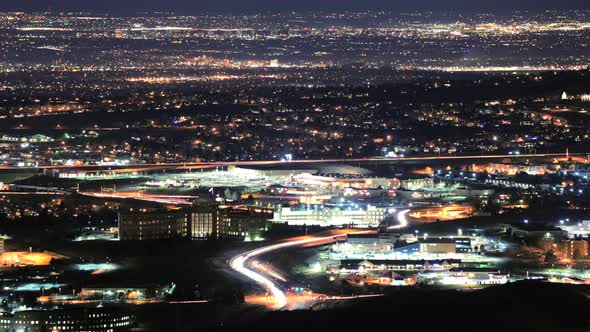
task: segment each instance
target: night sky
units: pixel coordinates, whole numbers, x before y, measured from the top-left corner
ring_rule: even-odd
[[[221,11],[239,12],[237,11],[294,10],[325,9],[331,10],[348,9],[434,10],[439,11],[450,9],[471,11],[488,10],[509,11],[513,9],[525,9],[538,11],[544,9],[590,9],[590,0],[414,0],[410,1],[406,0],[0,0],[0,10],[28,10],[43,11],[48,9],[58,11],[75,10],[106,11],[117,13],[164,10],[180,12]]]

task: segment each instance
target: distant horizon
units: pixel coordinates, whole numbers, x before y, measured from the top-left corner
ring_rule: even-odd
[[[113,16],[140,16],[145,15],[162,16],[169,15],[176,16],[223,15],[233,16],[234,15],[268,15],[281,14],[304,15],[324,13],[340,13],[344,14],[348,13],[352,14],[357,13],[383,13],[384,15],[399,16],[414,14],[426,14],[434,17],[473,16],[478,16],[493,15],[493,18],[506,18],[507,16],[521,14],[533,16],[543,14],[575,12],[586,13],[590,16],[590,9],[544,9],[540,10],[528,9],[497,10],[485,9],[455,9],[437,10],[415,9],[398,10],[394,9],[362,9],[358,8],[340,9],[320,8],[322,9],[274,10],[269,9],[259,10],[233,10],[211,9],[190,11],[180,10],[141,10],[115,11],[104,9],[67,9],[49,9],[45,10],[29,9],[2,9],[0,6],[0,13],[50,14],[59,15],[74,14],[78,13],[83,14]]]
[[[217,13],[250,13],[283,12],[293,11],[298,12],[323,11],[331,12],[354,11],[381,11],[420,12],[431,11],[437,13],[453,12],[471,14],[484,12],[493,13],[506,13],[522,11],[538,13],[548,10],[590,10],[590,1],[584,0],[564,0],[560,1],[548,0],[529,0],[519,1],[516,6],[513,1],[505,0],[492,1],[484,3],[465,0],[416,0],[410,3],[398,1],[376,0],[366,0],[362,2],[351,0],[285,0],[277,5],[277,1],[265,0],[253,0],[249,1],[239,0],[202,0],[194,2],[183,0],[131,0],[125,1],[105,0],[98,2],[90,2],[70,0],[3,0],[0,4],[0,11],[51,12],[84,12],[118,14],[131,14],[165,12],[180,14]]]

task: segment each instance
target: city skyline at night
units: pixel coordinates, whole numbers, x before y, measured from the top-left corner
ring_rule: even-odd
[[[588,286],[590,282],[590,12],[587,1],[511,1],[421,0],[410,2],[377,0],[221,1],[146,0],[142,1],[4,0],[0,8],[0,332],[87,332],[239,330],[363,330],[389,328],[422,331],[582,331],[590,329]]]
[[[180,0],[165,1],[159,0],[131,0],[120,2],[110,0],[92,3],[69,0],[37,0],[29,1],[7,0],[0,7],[6,10],[31,10],[40,11],[51,10],[62,11],[73,10],[92,11],[97,10],[115,13],[119,12],[160,11],[170,12],[179,11],[186,11],[190,14],[194,14],[204,10],[226,11],[233,12],[238,11],[257,12],[291,10],[329,10],[333,11],[344,10],[405,10],[442,11],[454,10],[470,12],[480,10],[487,10],[501,12],[520,10],[529,10],[535,12],[546,10],[565,9],[589,9],[588,2],[581,0],[567,0],[558,2],[547,0],[536,1],[528,0],[515,2],[504,0],[483,3],[464,0],[446,0],[442,1],[428,0],[420,0],[409,3],[402,1],[370,0],[361,2],[352,0],[341,0],[297,1],[289,0],[280,2],[265,0],[255,0],[243,1],[233,0],[215,1],[207,0],[195,2]]]

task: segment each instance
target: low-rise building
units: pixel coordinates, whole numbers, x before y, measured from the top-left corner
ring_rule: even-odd
[[[471,239],[468,237],[445,237],[443,238],[432,238],[420,239],[416,242],[407,244],[403,244],[395,248],[395,253],[410,254],[444,254],[467,253],[473,252],[471,244]]]
[[[348,207],[328,206],[319,204],[317,205],[304,205],[284,207],[278,207],[275,212],[273,218],[273,222],[278,223],[286,223],[290,225],[300,225],[341,226],[372,227],[378,227],[385,217],[388,209],[371,205],[352,207]]]
[[[395,178],[391,180],[392,187],[407,190],[411,190],[411,191],[420,189],[429,188],[434,188],[434,178],[430,176],[419,176],[417,177],[401,177]]]
[[[502,225],[502,228],[509,232],[512,237],[523,239],[527,239],[536,240],[544,238],[559,239],[567,238],[568,233],[560,228],[555,227],[551,225],[529,224],[525,224],[521,225]]]
[[[18,311],[13,314],[5,314],[0,317],[0,331],[23,331],[36,332],[69,331],[106,332],[127,331],[134,322],[134,316],[126,310],[119,308],[101,308],[73,308],[54,310],[36,310]]]

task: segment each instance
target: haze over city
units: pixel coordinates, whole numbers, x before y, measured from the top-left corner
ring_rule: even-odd
[[[284,1],[256,0],[241,1],[237,0],[226,0],[220,1],[204,0],[196,1],[174,0],[167,1],[159,0],[135,0],[119,1],[109,0],[92,2],[71,0],[35,0],[31,1],[5,0],[1,9],[8,10],[33,10],[37,11],[52,10],[60,11],[69,10],[94,11],[106,11],[111,13],[149,11],[187,11],[192,15],[204,10],[218,10],[235,12],[269,12],[288,10],[413,10],[439,11],[456,10],[470,12],[477,10],[489,10],[495,12],[518,10],[540,11],[554,9],[589,9],[588,1],[578,0],[568,0],[560,1],[540,0],[536,1],[530,0],[512,1],[502,0],[491,2],[477,2],[465,0],[446,0],[442,1],[430,0],[405,1],[371,0],[364,1],[342,0],[321,0],[317,1],[303,0],[299,1],[289,0]]]
[[[410,1],[234,1],[132,1],[4,0],[0,8],[0,331],[182,331],[235,329],[383,329],[498,331],[586,331],[590,326],[587,313],[590,256],[590,11],[587,1]]]

